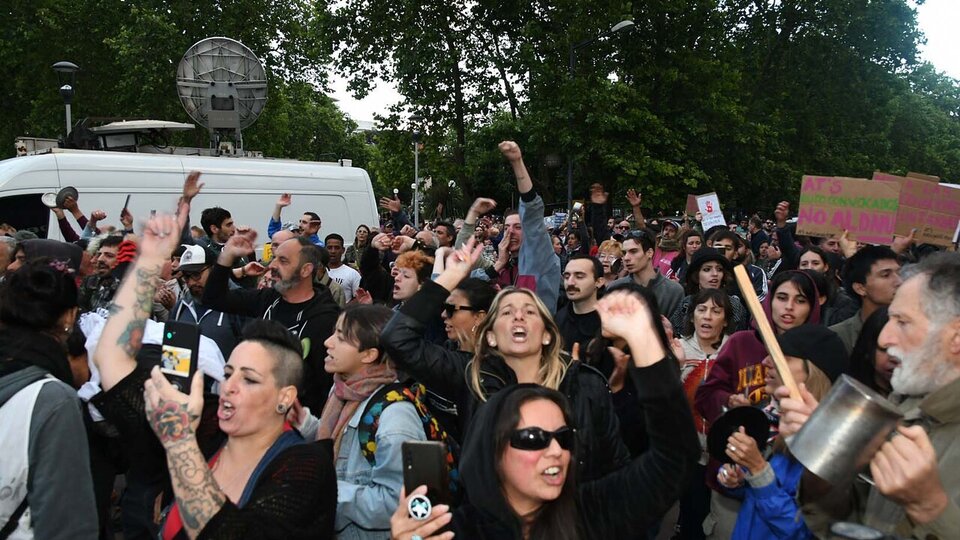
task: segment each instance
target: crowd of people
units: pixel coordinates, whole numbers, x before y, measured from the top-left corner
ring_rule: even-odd
[[[491,539],[672,538],[800,539],[822,537],[844,520],[903,538],[956,538],[960,531],[960,392],[960,256],[898,236],[888,246],[860,245],[842,231],[827,239],[797,236],[786,201],[740,222],[704,230],[698,215],[649,219],[641,210],[642,194],[629,189],[625,218],[599,183],[581,209],[562,220],[544,219],[544,207],[515,142],[499,144],[515,178],[520,207],[499,212],[493,199],[477,198],[463,217],[414,225],[397,196],[381,198],[384,221],[322,235],[322,215],[307,211],[295,223],[283,220],[296,195],[282,193],[267,220],[268,242],[261,253],[256,229],[234,223],[228,208],[203,208],[199,227],[188,222],[192,203],[203,187],[201,172],[190,173],[170,211],[146,217],[123,212],[116,228],[101,209],[85,215],[71,196],[55,210],[64,241],[35,238],[4,225],[0,258],[0,538],[196,538]],[[905,415],[902,424],[871,460],[866,474],[848,485],[830,485],[809,471],[790,453],[789,442],[843,374],[888,398]],[[427,487],[405,490],[403,444],[415,441],[442,441],[452,500],[415,513]],[[168,322],[190,324],[199,330],[198,369],[188,384],[173,385],[160,369]],[[800,392],[790,394],[758,330],[758,317],[769,322]],[[663,518],[675,504],[679,509],[676,521]],[[741,266],[748,280],[733,278]]]

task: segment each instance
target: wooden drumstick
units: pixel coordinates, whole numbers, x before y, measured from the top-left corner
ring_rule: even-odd
[[[780,347],[775,334],[759,301],[748,273],[743,265],[736,265],[733,270],[741,293],[741,297],[745,302],[759,329],[761,336],[783,382],[788,389],[791,399],[802,400],[801,394],[787,362]]]

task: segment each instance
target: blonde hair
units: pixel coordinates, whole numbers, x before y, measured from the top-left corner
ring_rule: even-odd
[[[803,359],[804,370],[807,374],[807,377],[803,384],[818,402],[822,400],[828,394],[832,387],[832,383],[829,378],[823,371],[810,361]],[[773,444],[773,451],[783,453],[788,451],[784,438],[778,435]]]
[[[611,252],[615,254],[618,258],[623,256],[622,244],[616,240],[612,239],[609,239],[604,241],[599,245],[598,249],[598,253]]]
[[[540,299],[531,291],[514,287],[506,287],[498,293],[484,319],[480,322],[474,337],[474,355],[467,369],[468,384],[473,393],[482,401],[486,401],[487,397],[483,390],[480,382],[483,359],[489,355],[502,356],[498,350],[490,345],[485,335],[491,330],[497,318],[501,303],[505,297],[514,294],[524,294],[533,301],[543,322],[545,330],[550,337],[550,343],[542,347],[536,383],[557,391],[567,371],[568,363],[562,355],[562,339],[559,329],[550,312]]]

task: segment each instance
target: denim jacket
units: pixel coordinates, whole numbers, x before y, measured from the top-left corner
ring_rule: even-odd
[[[338,501],[335,527],[338,540],[369,539],[390,539],[390,518],[396,509],[403,480],[401,446],[403,441],[416,440],[426,440],[422,422],[414,406],[408,402],[396,402],[383,410],[376,436],[375,466],[371,466],[360,450],[358,439],[358,425],[370,397],[359,405],[359,407],[344,429],[340,450],[335,466],[338,482]]]

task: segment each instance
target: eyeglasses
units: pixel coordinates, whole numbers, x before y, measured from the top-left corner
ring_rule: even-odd
[[[463,306],[446,303],[444,303],[443,310],[447,317],[451,318],[455,312],[460,311],[464,311],[479,312],[484,310],[475,307],[469,306]]]
[[[537,427],[533,427],[516,430],[511,434],[510,441],[510,446],[519,450],[531,451],[542,450],[548,447],[553,439],[556,439],[561,448],[565,450],[572,451],[575,443],[575,435],[576,431],[572,428],[565,426],[555,431],[547,431]]]

